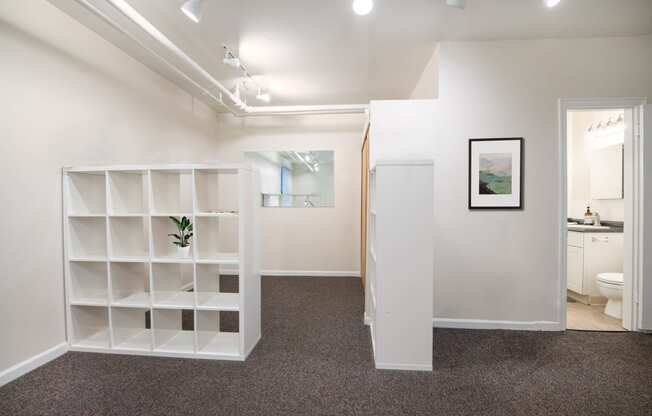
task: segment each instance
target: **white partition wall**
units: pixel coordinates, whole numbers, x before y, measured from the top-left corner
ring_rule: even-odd
[[[370,325],[376,368],[384,369],[432,371],[433,335],[432,322],[433,310],[434,228],[433,161],[381,161],[370,170],[369,187],[366,305],[366,321]]]
[[[258,176],[246,165],[200,165],[85,167],[64,169],[64,207],[67,321],[68,341],[72,350],[99,352],[233,360],[245,360],[261,337],[260,300],[260,274],[255,199],[258,188]],[[190,218],[194,227],[190,256],[184,257],[178,253],[169,234],[177,232],[169,216]],[[237,291],[223,289],[221,281],[228,276],[237,276]]]

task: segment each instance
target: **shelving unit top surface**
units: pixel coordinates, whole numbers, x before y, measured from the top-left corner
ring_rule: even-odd
[[[169,172],[190,171],[194,170],[199,171],[212,172],[235,171],[242,169],[253,171],[252,165],[247,163],[207,163],[205,164],[164,164],[142,165],[115,165],[109,166],[101,165],[95,166],[91,165],[85,166],[67,166],[63,168],[63,172],[72,173],[101,174],[102,176],[106,172],[116,172],[131,173],[153,171]]]

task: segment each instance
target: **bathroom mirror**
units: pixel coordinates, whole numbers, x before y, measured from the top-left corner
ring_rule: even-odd
[[[319,151],[311,150],[309,151],[273,151],[251,152],[244,153],[246,160],[252,163],[261,175],[261,203],[262,207],[279,208],[321,208],[334,206],[334,151],[324,150]]]
[[[623,145],[619,144],[593,150],[591,154],[590,181],[591,198],[600,200],[615,199],[623,199]]]

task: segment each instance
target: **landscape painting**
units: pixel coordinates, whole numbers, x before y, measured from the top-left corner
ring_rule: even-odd
[[[484,195],[498,194],[501,195],[508,195],[512,193],[512,155],[509,153],[484,153],[479,155],[479,194]]]
[[[488,138],[486,139],[469,139],[469,166],[468,199],[469,209],[523,209],[523,138]]]

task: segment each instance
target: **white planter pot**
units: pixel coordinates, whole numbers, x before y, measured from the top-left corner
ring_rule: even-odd
[[[191,246],[181,247],[177,246],[177,256],[181,258],[188,258],[190,255],[190,250]]]

